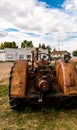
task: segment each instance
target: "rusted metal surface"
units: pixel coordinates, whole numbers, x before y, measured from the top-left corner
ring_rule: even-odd
[[[53,99],[51,99],[50,98],[56,98],[56,101],[59,97],[59,103],[63,101],[66,102],[67,98],[73,96],[77,96],[77,70],[74,62],[70,60],[70,55],[67,55],[62,59],[55,61],[54,66],[53,63],[51,61],[50,53],[44,55],[48,56],[48,59],[41,58],[41,51],[40,54],[38,49],[36,49],[36,50],[32,52],[31,57],[31,64],[28,64],[28,62],[24,60],[20,60],[15,62],[13,68],[12,66],[10,85],[10,89],[9,93],[10,97],[10,104],[12,108],[14,108],[18,105],[20,105],[16,102],[18,97],[20,103],[20,98],[23,99],[24,97],[25,101],[30,101],[31,103],[34,99],[36,103],[37,103],[49,100],[50,99],[50,101],[52,103],[53,103]]]
[[[34,67],[36,68],[40,65],[48,65],[50,63],[47,61],[42,60],[38,61],[36,60],[34,63]]]
[[[56,73],[58,80],[59,87],[62,92],[66,95],[71,94],[77,94],[77,71],[75,65],[72,61],[67,62],[69,63],[64,62],[64,60],[60,60],[56,62],[56,67],[55,67],[56,69]]]
[[[28,63],[27,62],[23,60],[24,61],[16,61],[12,70],[12,74],[11,85],[11,92],[10,92],[12,96],[16,96],[21,97],[25,96],[26,92],[27,81],[28,75],[28,71],[27,73],[28,69]]]

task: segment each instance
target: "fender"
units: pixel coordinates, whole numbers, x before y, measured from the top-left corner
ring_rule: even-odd
[[[10,94],[11,96],[20,97],[24,97],[26,94],[27,85],[28,71],[28,62],[24,60],[18,60],[14,62],[14,67],[13,65],[11,73],[10,86]]]
[[[58,80],[59,88],[65,95],[73,94],[77,94],[77,72],[76,67],[73,61],[70,60],[70,61],[66,63],[65,61],[60,59],[61,60],[56,61],[55,67],[56,71],[56,75]]]

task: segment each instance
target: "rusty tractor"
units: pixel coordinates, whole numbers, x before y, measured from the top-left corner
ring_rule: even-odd
[[[9,83],[9,101],[11,109],[17,110],[18,108],[22,107],[28,103],[29,104],[38,104],[47,103],[54,104],[54,102],[56,102],[56,105],[62,104],[69,105],[76,102],[77,92],[77,72],[76,67],[74,63],[71,59],[70,55],[65,55],[64,58],[58,60],[57,59],[53,65],[52,62],[52,57],[50,53],[50,50],[48,50],[48,53],[41,53],[37,47],[36,50],[32,51],[31,54],[31,61],[23,60],[19,60],[15,61],[13,66],[11,69]],[[54,100],[55,98],[55,101]]]

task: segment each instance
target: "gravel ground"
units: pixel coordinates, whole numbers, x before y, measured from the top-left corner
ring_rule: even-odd
[[[0,63],[0,85],[8,84],[9,82],[9,78],[10,74],[9,76],[11,69],[12,65],[13,67],[13,62],[2,62],[4,63]]]

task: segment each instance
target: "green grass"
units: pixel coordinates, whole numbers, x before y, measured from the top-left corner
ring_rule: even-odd
[[[3,83],[4,81],[4,79],[2,79],[1,78],[0,83]]]
[[[17,112],[18,111],[14,111],[10,109],[8,97],[8,86],[2,85],[4,86],[0,86],[0,130],[77,130],[77,109],[75,108],[76,109],[72,109],[66,110],[68,109],[55,110],[55,109],[50,107],[45,110],[46,111],[38,110],[36,111],[31,109],[28,105],[25,109],[25,110]]]

